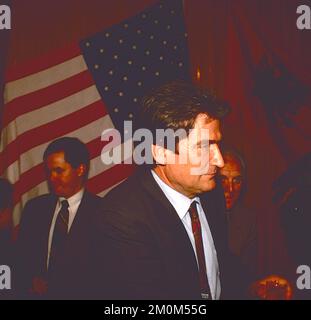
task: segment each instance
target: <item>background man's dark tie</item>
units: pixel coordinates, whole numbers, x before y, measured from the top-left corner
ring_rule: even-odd
[[[53,234],[53,238],[51,247],[49,263],[49,272],[52,270],[55,264],[56,259],[58,258],[62,251],[66,240],[68,235],[69,207],[68,201],[64,199],[61,203],[61,208],[59,212],[57,217]]]
[[[197,257],[199,269],[199,276],[201,292],[201,297],[204,299],[212,299],[209,285],[207,276],[204,249],[202,235],[201,226],[196,206],[196,200],[190,206],[189,211],[191,219],[193,235],[194,235]]]

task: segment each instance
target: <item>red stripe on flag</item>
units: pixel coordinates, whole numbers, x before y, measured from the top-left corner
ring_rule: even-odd
[[[93,79],[91,75],[87,70],[76,75],[43,89],[34,92],[17,98],[6,104],[5,107],[3,117],[3,128],[19,116],[24,114],[38,109],[42,107],[65,98],[86,88],[94,84]]]
[[[35,128],[24,133],[19,136],[7,146],[0,155],[0,175],[10,165],[16,161],[22,153],[44,143],[55,139],[80,128],[97,120],[103,117],[107,114],[106,108],[102,100],[100,100],[80,110],[72,113],[66,116],[49,123]],[[7,158],[3,155],[9,155]],[[3,163],[5,159],[7,163]]]
[[[88,143],[87,142],[87,146],[89,153],[91,159],[92,159],[96,157],[101,153],[97,151],[99,150],[101,151],[105,145],[109,143],[108,141],[101,141],[101,137],[99,137],[93,140]]]
[[[40,163],[21,175],[18,180],[14,185],[14,205],[18,203],[21,199],[22,195],[39,184],[45,180],[45,175],[44,170],[43,163]]]
[[[58,64],[62,63],[79,55],[81,55],[81,50],[77,43],[72,44],[67,46],[61,49],[56,50],[40,56],[23,63],[15,67],[13,65],[10,69],[6,71],[5,78],[5,82],[13,81],[27,76],[41,71],[54,66]]]

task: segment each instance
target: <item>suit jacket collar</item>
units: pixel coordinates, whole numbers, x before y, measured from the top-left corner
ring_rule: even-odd
[[[192,202],[198,200],[199,202],[199,198],[197,197],[193,199],[190,199],[184,195],[179,192],[175,190],[164,182],[161,179],[154,171],[151,171],[151,173],[154,178],[161,189],[162,191],[175,209],[181,220],[184,218],[187,213]]]
[[[67,245],[71,242],[70,240],[77,234],[79,234],[84,227],[84,220],[87,219],[88,208],[87,204],[90,197],[90,194],[85,190],[80,204],[77,211],[73,222],[71,226],[70,231],[68,235],[68,240]],[[46,242],[46,251],[45,249],[46,254],[45,261],[47,260],[48,246],[48,242],[51,225],[55,211],[56,206],[57,204],[58,198],[55,194],[50,194],[48,198],[45,206],[46,212],[45,218],[42,226],[44,231],[42,234],[46,235],[45,244]]]
[[[196,258],[190,240],[182,222],[174,208],[154,179],[150,171],[151,170],[143,170],[139,172],[139,178],[140,182],[149,195],[154,199],[158,217],[161,222],[168,231],[170,237],[170,241],[174,243],[174,252],[166,252],[167,255],[178,257],[178,261],[182,261],[182,270],[186,270],[188,277],[183,276],[184,280],[189,282],[187,287],[194,288],[195,292],[200,292]],[[193,279],[198,279],[194,281]]]
[[[174,208],[156,182],[153,177],[150,171],[144,168],[137,172],[142,185],[146,190],[155,200],[158,203],[166,209],[159,212],[164,222],[169,225],[176,238],[183,242],[185,247],[191,256],[190,260],[196,264],[196,259],[186,231],[181,221]],[[201,203],[203,209],[210,228],[219,260],[227,243],[226,230],[226,224],[224,210],[223,194],[217,186],[216,188],[199,196]]]
[[[57,263],[56,267],[58,270],[63,268],[68,263],[68,259],[70,259],[75,256],[79,256],[79,252],[84,244],[83,241],[85,241],[85,235],[88,231],[89,221],[89,211],[93,209],[90,206],[90,200],[92,196],[86,191],[85,191],[82,198],[74,219],[67,237],[66,243],[64,245],[63,250],[64,254],[61,254],[59,259],[57,259]],[[55,209],[57,198],[55,198],[51,216],[50,217],[49,227],[47,232],[49,235],[50,227]]]
[[[138,176],[141,183],[147,192],[160,204],[165,207],[165,209],[171,213],[174,212],[174,217],[178,217],[174,208],[167,198],[164,193],[156,182],[152,175],[151,171],[143,169],[138,170]]]
[[[38,224],[39,228],[42,229],[42,245],[41,247],[42,251],[42,255],[43,261],[42,259],[43,272],[47,272],[47,265],[48,249],[49,237],[51,225],[55,210],[58,199],[57,196],[53,195],[54,194],[49,194],[44,203],[44,208],[43,206],[44,211],[38,216],[42,219]]]
[[[80,216],[86,215],[85,214],[87,207],[87,203],[90,196],[89,192],[85,189],[80,203],[74,219],[69,232],[68,237],[72,234],[79,224],[79,220],[83,219],[84,218]],[[48,223],[48,229],[47,234],[49,234],[49,232],[57,203],[58,199],[59,199],[56,195],[52,194],[50,194],[50,196],[47,201],[48,201],[47,206],[46,204],[47,211],[47,215],[46,215]]]
[[[218,233],[217,222],[217,217],[215,220],[215,216],[217,213],[217,211],[224,209],[218,205],[221,201],[219,198],[219,189],[217,188],[199,196],[201,204],[205,213],[210,228],[213,236]],[[168,210],[169,212],[174,213],[173,216],[176,217],[177,215],[176,211],[154,179],[150,170],[145,169],[141,169],[138,172],[139,178],[141,182],[144,187],[152,197]],[[171,218],[170,220],[173,224],[174,221]]]

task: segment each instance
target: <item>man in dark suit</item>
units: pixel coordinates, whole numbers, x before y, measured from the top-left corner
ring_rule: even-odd
[[[48,146],[44,154],[43,158],[51,193],[40,196],[28,202],[23,211],[18,242],[19,262],[19,270],[18,274],[19,290],[23,298],[39,298],[76,299],[92,297],[92,262],[91,254],[92,250],[90,241],[92,232],[90,223],[91,217],[100,202],[100,198],[88,192],[85,188],[90,163],[89,156],[86,146],[79,140],[75,138],[66,137],[54,141]]]
[[[96,215],[95,223],[96,227],[95,240],[97,245],[98,289],[102,297],[120,299],[199,299],[240,298],[242,292],[238,269],[238,264],[234,262],[228,250],[226,231],[226,221],[223,194],[216,186],[215,177],[218,168],[223,167],[223,159],[218,145],[221,139],[220,120],[228,111],[227,105],[219,101],[212,95],[184,82],[173,82],[154,91],[144,99],[142,126],[152,132],[154,140],[158,129],[172,129],[173,136],[163,139],[151,141],[146,155],[151,153],[154,161],[152,168],[139,169],[136,174],[110,192],[103,200],[102,208]],[[182,129],[180,139],[176,140],[178,129]]]
[[[254,208],[247,206],[244,200],[245,198],[247,186],[247,178],[245,161],[241,155],[235,150],[231,148],[223,148],[222,152],[224,161],[224,167],[219,170],[219,181],[222,186],[225,198],[226,206],[226,212],[228,227],[229,248],[235,255],[239,257],[246,267],[247,267],[255,273],[257,268],[258,248],[257,221]]]

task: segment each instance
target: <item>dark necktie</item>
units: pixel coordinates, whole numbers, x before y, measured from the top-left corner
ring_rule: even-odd
[[[200,222],[196,206],[195,200],[190,206],[189,211],[191,219],[193,235],[194,235],[195,243],[196,250],[198,263],[199,273],[199,278],[201,291],[201,295],[202,299],[212,299],[211,292],[210,294],[210,289],[207,276],[205,258],[203,242]]]
[[[63,200],[61,203],[61,208],[58,214],[55,225],[53,234],[53,238],[51,247],[49,263],[49,271],[51,271],[57,259],[61,254],[64,244],[67,238],[68,232],[69,210],[68,211],[69,205],[67,200]]]

